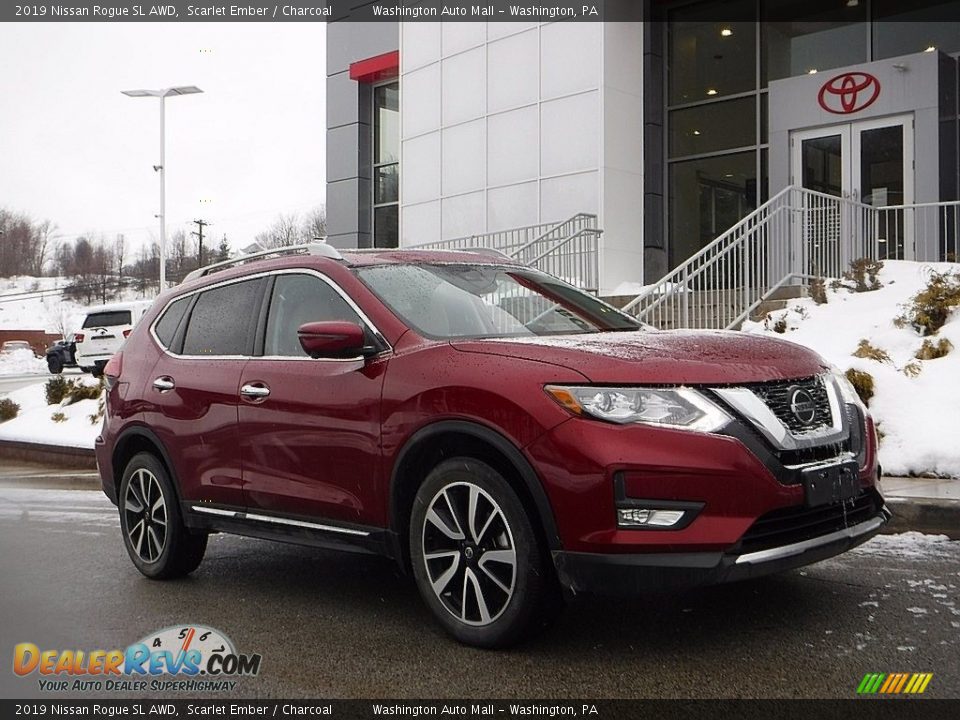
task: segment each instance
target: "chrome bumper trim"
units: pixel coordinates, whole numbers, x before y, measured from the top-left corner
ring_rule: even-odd
[[[839,540],[855,538],[880,528],[886,520],[882,517],[875,517],[862,523],[818,537],[792,544],[741,555],[737,557],[735,564],[755,564],[790,557]]]

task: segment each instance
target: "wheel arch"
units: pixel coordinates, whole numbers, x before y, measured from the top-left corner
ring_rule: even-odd
[[[141,452],[149,452],[157,458],[169,475],[178,503],[180,502],[180,487],[176,470],[164,445],[158,436],[150,429],[144,426],[134,426],[125,430],[120,434],[115,443],[111,457],[111,466],[113,477],[114,493],[118,500],[124,470],[129,461],[137,454]]]
[[[403,568],[409,567],[409,550],[406,540],[410,514],[417,490],[429,471],[444,459],[460,455],[466,455],[488,463],[504,476],[517,491],[521,501],[530,514],[535,528],[548,551],[562,549],[551,505],[538,475],[531,464],[516,445],[494,429],[466,420],[442,420],[430,424],[415,432],[404,444],[391,471],[389,499],[389,522],[394,544],[393,555]]]

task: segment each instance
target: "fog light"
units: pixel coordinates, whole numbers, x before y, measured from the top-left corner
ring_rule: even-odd
[[[663,510],[643,508],[622,508],[618,511],[618,525],[622,527],[670,527],[676,525],[684,515],[684,510]]]

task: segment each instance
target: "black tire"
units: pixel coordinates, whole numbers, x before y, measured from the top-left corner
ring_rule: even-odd
[[[546,553],[540,543],[527,511],[509,482],[490,465],[470,457],[457,457],[442,462],[431,471],[419,489],[413,504],[409,534],[410,557],[414,576],[421,595],[442,626],[460,642],[483,648],[503,648],[520,641],[532,631],[549,623],[559,610],[556,579]],[[512,551],[512,573],[509,560]]]
[[[79,366],[79,369],[84,373],[92,373],[93,369],[92,367],[86,366]]]
[[[61,359],[55,356],[48,356],[47,361],[48,369],[51,374],[61,374],[64,368],[63,363]]]
[[[124,471],[118,500],[123,540],[130,558],[139,571],[148,578],[160,580],[185,576],[195,570],[203,559],[207,544],[207,533],[193,533],[184,526],[175,490],[166,469],[152,453],[143,452],[133,456]]]

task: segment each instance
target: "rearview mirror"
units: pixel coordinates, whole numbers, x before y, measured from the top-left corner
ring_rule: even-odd
[[[351,322],[339,321],[323,321],[303,324],[298,329],[298,338],[303,349],[311,358],[346,358],[355,357],[367,354],[364,345],[364,332],[360,325]]]

